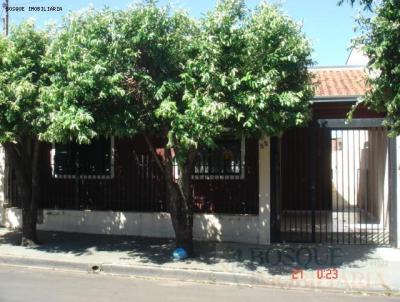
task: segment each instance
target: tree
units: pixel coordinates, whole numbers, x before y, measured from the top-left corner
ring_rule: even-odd
[[[46,126],[46,118],[41,106],[39,98],[40,90],[46,81],[46,70],[42,68],[42,61],[49,43],[49,34],[44,31],[37,31],[32,23],[25,23],[13,29],[9,38],[0,37],[0,142],[4,148],[8,159],[15,172],[18,182],[18,190],[22,205],[22,245],[31,245],[37,243],[36,230],[38,200],[40,193],[40,186],[38,178],[38,158],[40,151],[40,144],[37,136]]]
[[[272,6],[263,3],[253,11],[247,10],[243,1],[235,0],[219,1],[216,9],[197,21],[181,11],[172,11],[169,7],[160,8],[152,1],[147,1],[124,12],[98,11],[91,10],[82,15],[73,15],[65,21],[61,32],[50,48],[48,64],[51,71],[51,85],[43,90],[42,100],[51,107],[51,126],[41,136],[45,139],[63,141],[76,137],[82,142],[88,142],[95,137],[107,135],[130,136],[136,133],[143,134],[154,157],[165,178],[167,191],[167,202],[176,236],[176,245],[187,249],[193,255],[193,204],[191,186],[191,177],[197,150],[201,147],[214,147],[216,140],[228,131],[234,136],[247,136],[276,135],[289,128],[304,123],[309,117],[309,102],[313,92],[307,66],[311,64],[310,47],[299,26]],[[157,156],[151,137],[158,137],[163,141],[164,153],[162,158]],[[179,176],[174,175],[174,164],[179,167]]]
[[[355,45],[360,45],[370,60],[367,67],[369,71],[369,77],[367,82],[370,88],[361,101],[364,104],[369,108],[376,111],[386,113],[385,124],[390,130],[392,135],[400,135],[400,1],[396,0],[384,0],[375,2],[371,0],[363,0],[359,3],[364,4],[372,10],[375,14],[370,18],[361,18],[359,21],[362,31],[362,35],[355,40]],[[352,4],[356,0],[351,0]]]
[[[362,5],[364,5],[365,9],[372,10],[372,7],[374,3],[374,0],[347,0],[351,5],[353,5],[357,2],[361,4]],[[342,5],[346,0],[341,0],[337,3],[340,5]]]

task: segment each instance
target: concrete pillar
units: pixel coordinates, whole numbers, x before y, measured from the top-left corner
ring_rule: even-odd
[[[0,144],[0,226],[3,225],[4,215],[4,192],[5,186],[4,188],[5,180],[5,155],[4,150]]]
[[[395,202],[396,216],[396,224],[395,222],[396,230],[396,247],[400,249],[400,136],[399,136],[395,139],[396,141],[396,159],[395,165],[396,167],[394,184],[395,182],[395,199],[394,204]]]
[[[270,173],[271,169],[270,164],[270,156],[271,152],[270,137],[264,137],[259,140],[259,217],[258,244],[270,244],[271,239],[270,220],[271,189],[270,182]]]
[[[390,180],[389,184],[390,194],[389,193],[390,201],[390,222],[389,226],[390,238],[390,243],[393,247],[400,248],[400,136],[396,137],[398,138],[390,139],[389,144],[389,154],[390,176]]]

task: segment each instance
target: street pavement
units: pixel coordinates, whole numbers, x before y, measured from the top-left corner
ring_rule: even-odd
[[[103,275],[113,275],[176,280],[181,281],[195,281],[200,283],[248,285],[255,286],[271,286],[283,288],[305,288],[323,290],[356,291],[366,293],[373,291],[388,294],[400,294],[400,249],[371,246],[356,246],[289,244],[273,244],[268,246],[224,243],[195,242],[195,249],[198,257],[184,261],[173,261],[171,255],[174,248],[173,240],[169,239],[63,233],[59,232],[39,232],[40,246],[32,248],[20,247],[20,232],[0,228],[0,264],[35,268],[82,272],[96,272]]]
[[[333,292],[294,290],[286,290],[275,288],[255,287],[232,285],[201,284],[181,281],[141,279],[88,273],[68,272],[22,268],[0,265],[0,302],[25,302],[29,301],[48,302],[62,302],[66,301],[81,302],[94,301],[98,302],[107,301],[133,301],[166,302],[171,301],[175,302],[184,301],[196,302],[213,301],[245,302],[258,301],[306,302],[337,301],[345,302],[368,301],[374,302],[393,301],[399,298],[379,295],[368,296],[357,293],[353,294]]]

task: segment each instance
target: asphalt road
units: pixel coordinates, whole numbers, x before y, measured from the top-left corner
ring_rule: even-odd
[[[86,301],[100,302],[105,301],[153,301],[158,302],[171,301],[175,302],[184,301],[227,301],[231,302],[272,301],[309,302],[318,301],[346,302],[361,301],[393,301],[398,299],[381,296],[363,296],[358,294],[354,295],[339,293],[326,293],[313,291],[287,290],[272,288],[216,285],[212,284],[201,284],[160,280],[148,280],[105,275],[43,270],[19,267],[12,267],[0,265],[0,301],[11,302],[29,301],[36,302],[48,302],[71,301],[75,302]]]

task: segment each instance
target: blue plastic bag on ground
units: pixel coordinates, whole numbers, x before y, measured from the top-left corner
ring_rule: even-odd
[[[174,260],[176,261],[180,261],[185,259],[189,257],[188,256],[187,251],[183,248],[178,248],[174,250],[172,255]]]

